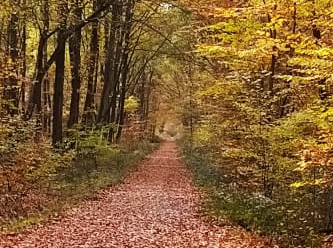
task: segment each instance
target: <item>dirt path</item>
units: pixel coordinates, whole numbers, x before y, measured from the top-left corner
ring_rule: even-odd
[[[116,248],[127,247],[154,247],[158,248],[165,247],[175,248],[208,247],[234,248],[249,247],[273,247],[264,244],[264,240],[248,234],[241,230],[233,227],[218,227],[207,223],[199,216],[198,209],[202,196],[191,183],[189,172],[185,168],[178,156],[175,143],[165,143],[139,166],[138,170],[128,177],[124,184],[101,192],[96,201],[88,201],[64,214],[60,217],[43,225],[37,226],[17,236],[0,239],[0,247],[46,247],[55,248],[59,247],[68,248],[76,247],[103,248],[112,247]]]

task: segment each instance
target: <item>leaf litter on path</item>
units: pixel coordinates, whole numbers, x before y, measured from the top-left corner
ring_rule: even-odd
[[[247,232],[240,228],[229,226],[220,227],[206,221],[200,214],[199,207],[204,195],[192,184],[190,174],[183,164],[174,143],[170,142],[162,144],[160,148],[149,156],[139,165],[138,170],[132,173],[121,185],[101,191],[95,200],[89,200],[53,219],[43,224],[37,225],[19,234],[0,237],[0,248],[29,248],[34,247],[67,248],[119,248],[123,247],[144,248],[197,248],[201,247],[214,248],[253,248],[276,247],[270,241]]]

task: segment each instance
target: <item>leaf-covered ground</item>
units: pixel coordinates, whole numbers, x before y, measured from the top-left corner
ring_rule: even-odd
[[[266,240],[232,226],[216,226],[207,222],[201,217],[199,209],[200,203],[204,196],[191,182],[190,175],[180,159],[174,143],[164,143],[161,148],[148,157],[139,167],[137,171],[133,172],[122,185],[102,191],[95,200],[88,200],[79,206],[46,223],[35,226],[17,235],[8,235],[0,238],[0,247],[50,247],[54,248],[61,247],[87,247],[91,248],[124,247],[182,247],[186,248],[193,247],[253,248],[258,247],[275,247]]]

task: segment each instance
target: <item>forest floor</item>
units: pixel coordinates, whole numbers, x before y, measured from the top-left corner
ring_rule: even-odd
[[[180,247],[188,248],[195,247],[251,248],[260,247],[275,247],[267,240],[247,232],[240,228],[230,225],[219,226],[208,222],[199,209],[205,197],[204,193],[193,185],[190,173],[184,165],[173,142],[162,143],[160,148],[147,157],[129,177],[121,185],[103,190],[92,200],[88,200],[76,207],[47,222],[34,226],[20,233],[0,237],[0,248],[29,247],[50,247],[55,248],[60,247],[64,248],[71,247],[103,248],[112,247],[154,247],[158,248],[165,247],[175,248]]]

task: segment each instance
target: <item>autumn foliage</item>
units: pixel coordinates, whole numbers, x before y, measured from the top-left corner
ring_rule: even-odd
[[[192,75],[196,82],[192,87],[193,92],[189,125],[185,153],[189,155],[188,162],[204,185],[211,185],[214,189],[212,193],[212,211],[218,215],[228,214],[239,224],[273,236],[290,246],[297,245],[304,247],[318,245],[319,237],[332,231],[332,158],[332,102],[332,77],[331,62],[333,49],[331,40],[332,26],[332,1],[285,1],[233,1],[234,5],[217,6],[207,14],[211,13],[208,25],[198,31],[204,38],[197,44],[196,51],[198,57],[208,62],[209,73],[196,71]]]
[[[55,202],[61,201],[61,192],[68,196],[87,191],[118,182],[130,166],[153,147],[148,143],[161,140],[159,136],[172,139],[184,138],[180,141],[186,159],[198,182],[205,186],[211,196],[206,208],[211,216],[228,218],[244,227],[272,237],[285,246],[315,247],[320,245],[323,237],[333,232],[333,171],[332,167],[333,141],[332,68],[333,64],[332,19],[333,6],[330,0],[293,1],[285,0],[162,1],[110,0],[15,0],[0,2],[0,117],[0,225],[39,213]],[[106,175],[116,175],[109,182]]]

